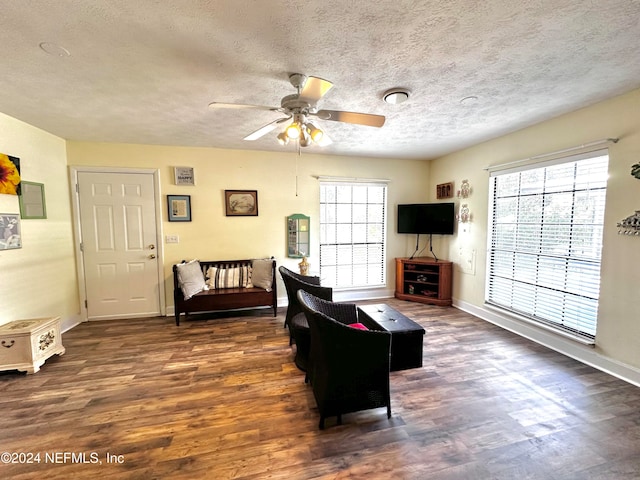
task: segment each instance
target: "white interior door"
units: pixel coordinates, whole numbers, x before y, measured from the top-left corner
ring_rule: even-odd
[[[87,316],[89,320],[109,319],[133,317],[156,316],[160,314],[160,290],[158,270],[159,266],[156,241],[157,237],[154,183],[153,175],[142,173],[77,172],[81,237],[85,284]]]

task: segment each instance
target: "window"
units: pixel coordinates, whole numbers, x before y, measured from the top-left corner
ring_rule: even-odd
[[[386,183],[353,183],[320,181],[320,274],[323,285],[335,287],[363,287],[382,286],[386,285],[385,264]]]
[[[600,284],[600,269],[608,162],[608,155],[605,150],[558,161],[541,166],[529,166],[519,169],[492,173],[490,189],[490,231],[486,301],[490,304],[572,334],[591,340],[595,338]]]

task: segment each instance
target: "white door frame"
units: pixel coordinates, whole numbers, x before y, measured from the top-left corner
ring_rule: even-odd
[[[74,231],[74,237],[78,283],[78,291],[80,302],[80,319],[82,323],[88,321],[88,310],[86,304],[87,299],[86,292],[86,280],[84,270],[84,258],[80,249],[80,244],[82,243],[78,186],[78,173],[82,172],[101,173],[125,173],[152,174],[154,182],[154,201],[156,208],[156,240],[158,260],[158,285],[160,304],[160,314],[166,317],[166,302],[164,272],[164,252],[162,238],[162,209],[160,187],[160,175],[158,169],[107,167],[75,166],[70,166],[69,169]]]

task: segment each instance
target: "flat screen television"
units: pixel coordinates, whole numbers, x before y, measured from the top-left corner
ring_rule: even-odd
[[[404,234],[433,234],[450,235],[454,233],[455,215],[454,202],[449,203],[404,204],[398,204],[397,215],[397,233]]]

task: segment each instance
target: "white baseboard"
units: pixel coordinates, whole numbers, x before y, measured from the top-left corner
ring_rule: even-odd
[[[70,330],[78,325],[83,322],[80,316],[81,315],[74,315],[76,316],[61,319],[61,333],[63,333]]]
[[[636,386],[640,386],[640,370],[600,354],[591,346],[572,340],[502,314],[498,312],[474,305],[454,298],[452,306],[537,343],[604,372],[612,375]]]
[[[394,297],[394,290],[390,290],[385,288],[370,288],[366,289],[348,289],[344,290],[334,289],[333,298],[334,301],[343,302],[353,302],[367,300],[374,300]]]

